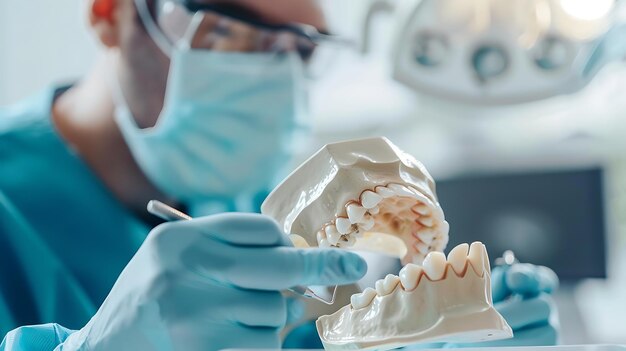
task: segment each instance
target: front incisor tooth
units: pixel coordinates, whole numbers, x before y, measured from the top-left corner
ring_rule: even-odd
[[[388,274],[384,279],[378,280],[375,284],[376,291],[379,296],[385,296],[392,293],[397,285],[400,281],[399,277],[392,274]]]
[[[403,267],[399,273],[399,277],[402,284],[405,290],[409,291],[413,290],[417,286],[419,278],[423,270],[421,266],[414,264],[410,263]]]
[[[356,204],[351,204],[347,206],[347,212],[349,220],[349,221],[353,224],[361,222],[367,211],[365,208]]]
[[[466,265],[469,246],[466,242],[453,248],[449,253],[447,258],[449,263],[456,273],[461,274],[463,271]]]
[[[327,239],[322,239],[318,244],[319,247],[322,248],[330,248],[331,246]]]
[[[486,262],[487,256],[486,249],[484,245],[480,242],[473,242],[470,246],[469,250],[468,259],[476,273],[481,277],[485,268],[485,264],[489,264]]]
[[[361,195],[361,204],[364,208],[369,209],[373,208],[379,204],[383,199],[384,198],[380,195],[374,192],[367,190]]]
[[[324,228],[323,230],[318,231],[316,235],[317,240],[318,244],[322,241],[321,240],[327,239]]]
[[[376,292],[374,289],[370,288],[366,288],[362,293],[352,295],[351,298],[351,304],[354,309],[360,309],[368,306],[376,296]]]
[[[384,198],[388,198],[392,197],[396,195],[395,192],[387,187],[383,186],[380,186],[375,189],[377,194]]]
[[[337,245],[339,242],[341,238],[342,234],[337,230],[336,226],[331,224],[325,227],[325,232],[327,239],[331,245]]]
[[[446,265],[446,259],[445,255],[441,252],[430,252],[424,260],[423,265],[424,272],[427,274],[430,279],[434,281],[442,279],[445,273]]]
[[[342,234],[348,234],[352,232],[352,225],[349,219],[344,217],[340,217],[336,219],[335,224],[338,231]]]

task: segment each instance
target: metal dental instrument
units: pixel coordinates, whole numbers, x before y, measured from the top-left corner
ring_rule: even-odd
[[[315,299],[329,305],[333,304],[335,299],[336,287],[312,286],[313,287],[296,286],[288,290],[302,296]],[[192,217],[184,213],[157,200],[150,200],[147,206],[147,211],[152,214],[166,221],[191,220]]]

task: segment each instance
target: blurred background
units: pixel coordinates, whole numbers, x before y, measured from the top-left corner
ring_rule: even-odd
[[[326,0],[325,4],[333,30],[355,41],[355,50],[335,50],[324,63],[324,71],[312,83],[310,108],[314,138],[301,153],[301,160],[326,142],[383,134],[424,163],[437,181],[438,195],[451,226],[451,245],[480,239],[487,245],[492,259],[513,248],[519,260],[553,267],[562,279],[562,287],[557,295],[565,344],[602,343],[626,343],[626,92],[626,68],[621,51],[626,36],[614,35],[617,6],[611,1],[578,1],[580,18],[595,24],[586,26],[561,20],[561,27],[535,31],[532,45],[520,48],[501,30],[485,41],[463,34],[462,41],[440,39],[439,35],[460,36],[457,32],[426,31],[424,37],[414,23],[427,23],[428,9],[411,0],[402,1]],[[0,1],[0,105],[9,104],[51,85],[77,81],[99,54],[85,27],[81,0],[47,1]],[[473,67],[477,88],[460,73],[444,68],[466,49],[475,53],[464,61],[475,63],[484,52],[488,66]],[[519,68],[520,56],[536,46],[545,37],[558,44],[560,40],[570,44],[552,47],[532,56],[542,69]],[[600,46],[606,61],[589,54],[585,63],[593,59],[592,74],[582,77],[583,68],[563,63],[570,59],[575,63],[585,52],[597,53]],[[477,90],[486,103],[467,103]],[[526,35],[527,18],[514,18]],[[546,94],[528,83],[545,82]],[[555,62],[564,66],[551,72]],[[507,76],[515,78],[515,83],[506,83]],[[451,19],[461,18],[453,10]],[[459,69],[472,70],[468,64]]]

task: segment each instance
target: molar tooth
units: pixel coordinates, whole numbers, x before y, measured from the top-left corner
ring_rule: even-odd
[[[369,305],[376,296],[376,292],[374,289],[370,288],[366,288],[362,293],[352,295],[351,298],[351,304],[354,309],[360,309],[365,307]]]
[[[449,252],[447,260],[450,264],[454,270],[454,271],[458,273],[462,273],[466,265],[469,246],[466,242],[455,247]]]
[[[413,212],[423,216],[429,215],[431,214],[431,210],[429,207],[422,203],[419,204],[414,206],[411,209]]]
[[[379,213],[380,212],[380,208],[377,206],[375,207],[374,207],[368,210],[368,211],[370,214],[375,215]]]
[[[421,266],[415,264],[409,263],[400,270],[399,275],[400,280],[405,290],[409,291],[415,289],[418,283],[418,280],[423,270]]]
[[[383,186],[380,186],[375,189],[377,194],[384,198],[388,198],[392,197],[396,195],[394,191],[391,189],[387,187]]]
[[[325,227],[325,231],[327,239],[331,245],[337,245],[341,238],[341,233],[337,230],[336,226],[331,224]]]
[[[392,293],[400,280],[399,277],[392,274],[388,274],[384,279],[378,280],[375,284],[375,290],[379,296],[384,296]]]
[[[351,204],[347,206],[347,212],[349,220],[352,224],[358,223],[361,222],[364,216],[367,211],[365,208],[356,204]]]
[[[383,200],[382,196],[374,192],[367,190],[361,195],[361,204],[364,208],[369,209],[370,209],[376,206]]]
[[[434,219],[431,217],[420,217],[418,220],[421,224],[427,227],[432,227],[434,224]]]
[[[429,245],[422,242],[420,242],[413,245],[416,250],[424,255],[426,255],[430,252],[429,247]]]
[[[430,279],[434,281],[442,279],[445,273],[446,265],[446,259],[445,255],[441,252],[431,252],[425,257],[423,264],[423,269]]]
[[[415,192],[411,191],[408,187],[398,184],[389,184],[388,187],[389,188],[394,191],[396,195],[400,196],[411,197],[415,197]]]
[[[424,243],[428,245],[432,243],[436,236],[436,232],[433,230],[429,228],[430,229],[425,229],[419,230],[416,234],[417,237]]]
[[[352,225],[349,219],[341,217],[340,217],[336,219],[335,224],[338,231],[342,234],[348,234],[352,232]]]
[[[485,269],[485,264],[489,264],[485,261],[487,260],[487,255],[485,246],[480,242],[473,242],[470,246],[469,250],[468,259],[473,267],[475,271],[478,275],[482,275],[482,273]]]

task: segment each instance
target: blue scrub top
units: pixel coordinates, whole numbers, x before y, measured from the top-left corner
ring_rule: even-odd
[[[149,231],[149,227],[134,216],[115,199],[100,180],[72,149],[62,140],[51,120],[51,109],[56,89],[49,89],[12,107],[0,108],[0,337],[18,326],[54,322],[73,329],[80,329],[97,310],[126,264],[139,247]]]

